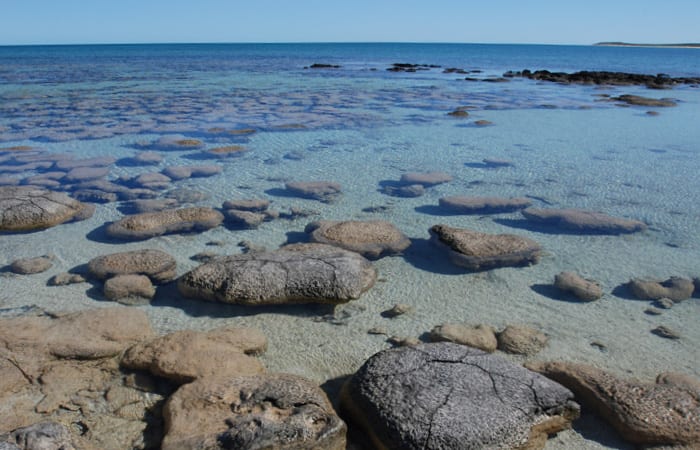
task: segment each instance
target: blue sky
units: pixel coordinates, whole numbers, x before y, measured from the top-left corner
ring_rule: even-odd
[[[590,0],[583,2],[528,0],[473,1],[465,0],[357,0],[338,2],[327,0],[40,0],[0,0],[0,45],[31,44],[171,42],[442,42],[586,44],[609,40],[656,43],[700,42],[700,0],[667,0],[663,2],[646,0]]]

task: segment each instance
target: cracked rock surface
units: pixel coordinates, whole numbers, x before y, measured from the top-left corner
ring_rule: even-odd
[[[573,394],[561,385],[504,359],[473,348],[451,343],[443,342],[385,350],[373,355],[343,387],[342,406],[358,424],[368,432],[377,447],[389,449],[472,449],[543,448],[547,435],[569,427],[572,420],[578,417],[579,407],[573,400]]]
[[[365,258],[376,259],[384,256],[398,254],[410,246],[411,242],[402,232],[389,222],[377,220],[373,221],[316,221],[307,225],[305,232],[310,234],[310,241],[333,245],[362,254]]]
[[[226,449],[249,450],[257,449],[320,450],[346,450],[346,425],[335,413],[324,392],[314,384],[298,376],[282,374],[266,374],[250,376],[206,377],[180,387],[169,399],[164,408],[166,434],[162,444],[162,450],[188,449]]]
[[[227,303],[251,305],[301,303],[343,303],[356,298],[375,284],[376,271],[368,260],[356,253],[328,245],[312,243],[286,245],[275,251],[226,256],[200,266],[182,276],[178,281],[178,288],[181,294],[187,297]]]
[[[84,204],[70,197],[65,194],[31,186],[5,186],[0,188],[0,231],[21,232],[38,230],[52,227],[74,219],[85,208]]]

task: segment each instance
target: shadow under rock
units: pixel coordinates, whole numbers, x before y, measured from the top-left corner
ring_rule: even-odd
[[[111,223],[110,221],[99,226],[86,234],[87,239],[95,242],[107,244],[122,244],[126,242],[126,241],[114,239],[110,237],[106,234],[106,229]]]
[[[368,433],[361,427],[357,425],[347,410],[341,407],[340,401],[342,386],[354,375],[347,375],[328,380],[320,386],[326,394],[331,402],[333,407],[337,413],[346,424],[348,428],[347,433],[347,443],[346,450],[363,450],[375,448],[369,437]]]
[[[557,235],[575,235],[594,236],[598,235],[601,236],[612,235],[609,233],[590,231],[582,231],[570,230],[550,225],[534,223],[525,219],[514,219],[498,218],[493,220],[494,222],[505,226],[544,234]]]
[[[264,192],[269,195],[278,197],[293,198],[305,198],[286,189],[282,188],[272,188],[265,191]]]
[[[306,243],[310,242],[309,240],[309,236],[306,232],[300,231],[290,231],[286,233],[287,239],[285,245],[290,244],[302,243]]]
[[[158,287],[155,297],[151,300],[150,305],[154,307],[168,307],[180,309],[190,317],[201,317],[220,318],[250,316],[260,314],[281,314],[311,318],[333,313],[335,305],[321,304],[262,305],[256,306],[230,304],[185,298],[177,291],[177,282],[175,281]]]
[[[611,294],[616,297],[628,300],[645,301],[649,300],[641,300],[635,296],[633,294],[629,288],[628,283],[623,283],[612,290]]]
[[[571,303],[583,304],[587,302],[579,300],[574,296],[561,290],[555,286],[551,284],[535,284],[530,286],[531,290],[540,295],[548,298],[553,300]]]
[[[423,205],[414,208],[415,212],[436,216],[449,216],[466,215],[464,214],[456,213],[448,210],[437,205]]]
[[[614,428],[592,412],[582,406],[581,416],[572,423],[572,429],[581,435],[584,439],[598,443],[607,448],[623,450],[636,450],[638,447],[622,439]]]
[[[411,238],[411,245],[403,253],[404,260],[416,268],[433,273],[448,275],[463,275],[471,272],[467,270],[459,267],[450,262],[445,252],[434,246],[429,239]]]

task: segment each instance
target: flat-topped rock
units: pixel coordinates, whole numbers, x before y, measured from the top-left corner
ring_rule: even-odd
[[[366,259],[356,253],[328,245],[311,243],[286,245],[275,251],[250,253],[222,257],[196,268],[182,276],[178,281],[178,288],[181,294],[188,297],[220,302],[250,305],[299,303],[343,303],[357,298],[374,284],[377,272]]]
[[[168,136],[164,136],[151,143],[139,144],[142,147],[165,151],[182,151],[203,149],[204,143],[200,140],[186,137],[182,135],[170,135]]]
[[[662,378],[658,384],[647,383],[632,379],[623,379],[603,370],[587,365],[563,362],[529,363],[531,368],[571,389],[581,403],[597,413],[614,427],[626,441],[641,445],[687,445],[693,448],[700,444],[700,400],[697,390],[684,383],[675,384],[673,378]]]
[[[677,102],[672,99],[665,98],[661,99],[651,98],[635,95],[626,94],[617,97],[613,97],[610,99],[622,102],[626,104],[637,106],[656,107],[672,107],[677,106]]]
[[[122,358],[121,365],[130,369],[145,370],[157,376],[167,378],[179,384],[190,382],[200,378],[216,375],[221,376],[252,375],[265,372],[264,366],[254,357],[267,349],[267,339],[259,330],[250,328],[221,328],[206,332],[187,330],[179,331],[137,344],[129,349]]]
[[[109,279],[104,283],[103,290],[104,296],[109,300],[128,305],[138,305],[147,304],[155,295],[155,289],[148,277],[144,275],[130,274],[118,275]]]
[[[679,77],[677,78],[667,76],[663,74],[655,74],[657,75],[604,71],[580,71],[571,73],[559,72],[551,72],[547,70],[524,70],[520,72],[510,71],[504,74],[504,77],[523,77],[535,80],[562,83],[591,84],[602,85],[644,85],[655,88],[670,87],[677,84],[696,84],[700,82],[700,78]]]
[[[152,249],[145,249],[132,251],[115,253],[96,257],[89,261],[87,267],[91,276],[99,279],[104,280],[120,275],[144,275],[150,278],[154,283],[163,283],[173,280],[176,276],[176,260],[171,256],[163,251]]]
[[[190,208],[172,209],[149,213],[144,213],[128,216],[107,226],[106,234],[113,238],[125,240],[142,240],[166,234],[194,232],[199,232],[220,226],[225,217],[219,212],[211,208],[203,207],[192,207]]]
[[[136,213],[156,212],[175,208],[180,205],[177,200],[169,198],[157,198],[155,199],[139,199],[133,200],[124,205],[125,207]]]
[[[385,256],[398,254],[410,246],[411,242],[401,231],[389,222],[376,220],[374,221],[318,221],[310,223],[305,227],[305,232],[310,234],[310,241],[336,246],[359,253],[368,259],[375,259]]]
[[[109,172],[111,170],[107,167],[77,167],[67,172],[62,179],[63,182],[70,183],[76,183],[104,178]]]
[[[520,210],[529,207],[532,203],[529,199],[525,198],[476,197],[459,196],[442,197],[439,200],[440,207],[454,213],[467,214],[491,214],[509,212]]]
[[[231,209],[232,210],[246,211],[257,212],[262,212],[266,211],[269,207],[271,202],[266,199],[240,199],[236,200],[230,200],[223,202],[222,209],[227,210]]]
[[[9,269],[14,273],[23,275],[40,273],[50,269],[53,265],[54,255],[46,255],[38,257],[24,258],[18,259],[12,262]]]
[[[548,338],[544,333],[536,329],[522,325],[509,325],[502,331],[497,333],[498,349],[507,353],[525,355],[529,356],[537,353],[543,349],[547,344]]]
[[[477,325],[471,325],[456,323],[446,323],[437,326],[432,329],[430,333],[430,338],[431,342],[450,342],[475,348],[491,353],[495,351],[497,347],[497,340],[494,329],[489,326],[481,324]]]
[[[436,225],[430,228],[431,241],[441,248],[446,249],[451,261],[455,264],[471,270],[483,270],[508,266],[519,266],[537,263],[541,252],[541,247],[537,242],[524,237],[508,234],[488,234],[466,229],[455,228],[444,225]]]
[[[376,448],[444,450],[472,448],[517,448],[540,449],[544,447],[547,435],[569,427],[572,420],[578,417],[579,409],[570,391],[557,383],[497,356],[465,346],[443,342],[384,350],[371,357],[344,386],[342,394],[342,408],[369,434]]]
[[[646,230],[647,227],[645,223],[639,221],[612,217],[603,213],[579,209],[548,209],[528,208],[522,211],[523,216],[531,222],[583,233],[608,234],[617,234],[632,233]]]
[[[300,197],[313,199],[325,202],[332,202],[341,194],[341,187],[338,183],[327,181],[300,181],[298,182],[289,182],[285,184],[285,188],[291,193]]]
[[[223,169],[220,165],[187,165],[185,166],[169,166],[164,169],[162,173],[170,178],[174,180],[180,180],[195,177],[210,177],[221,173]]]
[[[680,277],[672,277],[664,281],[650,279],[636,278],[632,279],[628,284],[629,289],[636,298],[643,300],[658,300],[664,298],[669,298],[675,302],[679,302],[690,298],[693,294],[695,287],[692,280]]]
[[[172,179],[169,177],[161,173],[144,173],[133,178],[130,182],[133,185],[141,188],[153,190],[163,190],[169,188],[171,185]]]
[[[239,157],[245,154],[249,150],[245,147],[240,145],[231,145],[227,146],[224,146],[208,149],[201,154],[207,157],[220,159],[225,158]]]
[[[69,171],[73,169],[82,167],[105,168],[112,165],[117,160],[113,157],[103,156],[105,157],[97,157],[81,159],[60,159],[56,161],[53,167],[56,169],[64,171]]]
[[[65,194],[31,186],[2,186],[0,190],[0,232],[22,232],[39,230],[52,227],[75,219],[87,206]]]
[[[163,161],[163,157],[160,153],[152,151],[144,151],[136,154],[131,160],[135,165],[158,165]]]
[[[575,273],[569,271],[565,271],[555,275],[554,286],[563,291],[570,293],[579,300],[588,302],[596,300],[602,297],[603,293],[600,284],[595,281],[586,279]]]
[[[428,187],[449,182],[453,180],[452,176],[443,172],[412,172],[408,173],[404,173],[400,179],[400,183],[406,185],[412,185],[417,184]]]
[[[262,374],[250,376],[206,377],[180,387],[169,399],[164,407],[165,433],[161,448],[165,450],[226,448],[243,450],[264,449],[346,450],[346,425],[336,414],[325,394],[316,384],[295,375],[277,374]]]

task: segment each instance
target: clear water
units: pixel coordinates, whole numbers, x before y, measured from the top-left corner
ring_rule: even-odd
[[[111,243],[91,238],[93,230],[123,216],[118,203],[99,204],[92,219],[31,234],[0,235],[0,267],[18,258],[53,253],[58,257],[51,271],[34,276],[0,276],[0,309],[35,304],[48,309],[69,310],[108,306],[87,284],[48,288],[47,278],[85,263],[97,255],[138,248],[160,248],[176,256],[181,274],[198,264],[189,257],[204,250],[236,254],[243,239],[272,249],[296,237],[312,219],[387,219],[415,241],[405,255],[375,261],[381,281],[361,298],[337,309],[350,317],[340,325],[323,318],[332,311],[322,307],[244,308],[185,300],[164,287],[151,305],[143,306],[160,332],[184,328],[206,329],[224,325],[259,326],[271,339],[265,362],[270,370],[302,374],[321,383],[352,372],[369,356],[388,345],[382,336],[366,334],[369,327],[382,326],[392,335],[417,337],[443,322],[485,323],[500,329],[513,322],[541,328],[550,336],[550,344],[537,358],[587,362],[624,375],[647,379],[670,369],[700,376],[700,304],[693,298],[656,317],[643,313],[650,303],[614,296],[611,291],[633,277],[700,277],[700,126],[700,89],[690,85],[659,92],[640,87],[565,86],[516,79],[503,83],[464,81],[464,75],[442,73],[445,67],[482,71],[469,75],[480,78],[496,77],[511,69],[606,70],[681,76],[700,76],[700,52],[696,49],[675,49],[502,45],[379,44],[284,45],[177,45],[0,47],[0,147],[26,145],[77,159],[96,156],[131,157],[140,151],[136,144],[175,134],[202,140],[207,148],[236,143],[249,149],[245,156],[223,160],[200,160],[197,151],[163,151],[164,162],[152,168],[113,164],[107,179],[160,170],[168,164],[220,164],[224,172],[219,176],[174,182],[172,187],[189,187],[211,196],[198,204],[219,207],[225,199],[269,197],[278,210],[300,207],[318,212],[314,218],[264,223],[258,230],[237,231],[222,227],[197,235],[171,235],[134,243]],[[648,222],[649,231],[629,236],[597,236],[547,233],[522,227],[519,213],[488,216],[444,216],[435,210],[439,198],[447,195],[530,196],[538,207],[583,207]],[[427,242],[429,227],[439,222],[494,233],[516,233],[539,241],[547,252],[537,266],[468,273],[455,268]],[[597,302],[582,304],[553,300],[541,292],[561,270],[574,270],[603,284],[606,295]],[[423,197],[405,199],[384,195],[379,187],[409,171],[448,171],[455,181],[428,189]],[[279,195],[285,181],[334,180],[342,185],[343,197],[331,204]],[[548,448],[590,448],[625,447],[613,437],[596,437],[596,427],[583,425],[548,442]],[[651,117],[645,107],[621,107],[601,96],[624,94],[677,98],[678,107],[653,109],[661,114]],[[12,154],[0,152],[0,181],[14,183],[41,172],[15,172],[5,159]],[[435,64],[443,67],[415,73],[392,73],[384,70],[396,62]],[[416,313],[395,319],[384,319],[379,313],[397,303],[409,303]],[[649,332],[660,324],[680,332],[681,340],[667,341]],[[515,167],[491,170],[479,166],[483,158],[509,159]],[[235,137],[213,129],[256,128],[256,134]],[[469,118],[457,119],[446,114],[460,106],[473,106]],[[303,69],[314,63],[339,64],[339,69]],[[369,206],[386,206],[381,212],[362,212]],[[224,241],[224,247],[206,247],[213,240]],[[476,120],[489,120],[492,126],[476,127]]]

